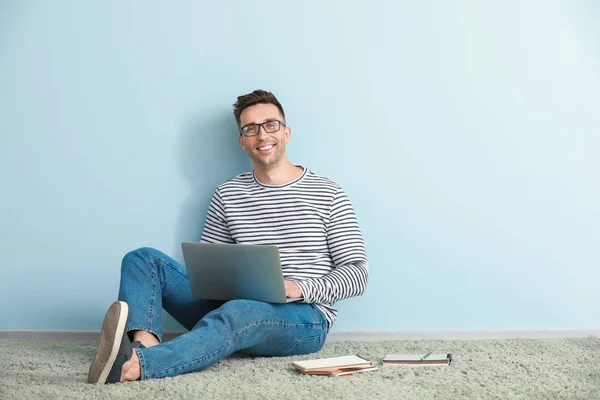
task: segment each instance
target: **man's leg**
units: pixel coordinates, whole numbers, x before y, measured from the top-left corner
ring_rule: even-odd
[[[191,330],[200,319],[209,312],[219,307],[224,302],[199,300],[192,297],[186,269],[171,258],[157,250],[149,248],[141,248],[127,254],[123,260],[121,270],[121,279],[118,300],[126,302],[129,307],[129,317],[126,329],[129,333],[130,339],[139,340],[148,347],[162,341],[163,330],[162,317],[163,308],[176,320],[187,329]]]
[[[119,381],[122,366],[125,361],[136,357],[131,348],[130,339],[134,338],[147,347],[158,344],[162,339],[162,306],[179,322],[189,330],[207,313],[220,306],[223,302],[206,301],[194,299],[191,295],[186,270],[174,260],[159,251],[148,248],[142,248],[127,254],[123,259],[121,271],[121,281],[119,293],[119,302],[114,303],[106,314],[96,355],[89,370],[88,381],[92,383],[99,383]]]
[[[200,370],[218,362],[236,351],[254,355],[273,356],[281,356],[312,353],[320,350],[325,341],[329,326],[324,316],[314,305],[294,303],[284,304],[274,304],[248,300],[233,300],[224,304],[219,308],[209,313],[196,324],[190,332],[182,335],[171,341],[149,348],[134,348],[135,355],[124,366],[123,371],[139,371],[139,375],[133,372],[122,374],[125,378],[130,380],[159,378]]]

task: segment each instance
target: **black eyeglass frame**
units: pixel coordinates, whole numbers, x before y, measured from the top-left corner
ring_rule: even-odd
[[[246,137],[250,137],[257,136],[260,132],[260,130],[261,126],[263,130],[267,133],[273,133],[278,132],[281,128],[282,126],[286,128],[286,124],[282,121],[278,120],[271,120],[267,121],[263,122],[265,123],[253,124],[248,124],[240,128],[240,135],[242,135]],[[256,133],[248,135],[244,130],[245,129],[252,126],[253,126],[257,127],[256,132]],[[266,125],[272,123],[277,121],[278,125],[277,129],[273,130],[267,130],[267,129]]]

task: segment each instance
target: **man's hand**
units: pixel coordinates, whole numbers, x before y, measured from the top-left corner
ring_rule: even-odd
[[[287,298],[299,298],[303,297],[303,295],[298,285],[294,282],[288,281],[284,281],[285,289]]]

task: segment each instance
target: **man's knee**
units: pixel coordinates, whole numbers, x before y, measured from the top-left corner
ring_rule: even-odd
[[[143,247],[129,252],[123,257],[121,269],[131,268],[129,267],[150,264],[152,261],[154,259],[162,254],[161,252],[155,249],[147,247]]]
[[[224,320],[232,322],[236,322],[245,321],[245,323],[251,322],[248,320],[257,319],[264,319],[272,309],[273,306],[271,304],[253,300],[239,299],[227,301],[219,309],[219,313]]]
[[[248,311],[259,308],[264,308],[269,306],[269,304],[262,302],[253,300],[241,299],[231,300],[224,303],[222,307],[224,311]]]

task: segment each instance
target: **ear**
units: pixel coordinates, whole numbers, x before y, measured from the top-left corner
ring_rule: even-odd
[[[238,138],[238,142],[244,152],[247,152],[247,150],[244,142],[243,139],[242,135],[239,135]]]
[[[284,134],[285,142],[285,144],[287,144],[289,143],[292,132],[291,127],[287,126],[286,126]]]

